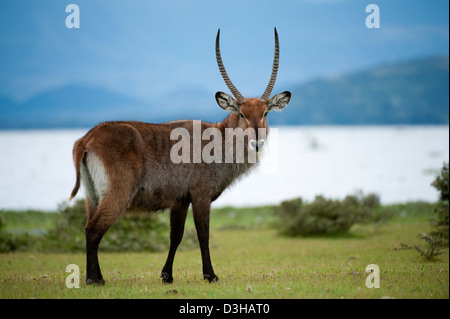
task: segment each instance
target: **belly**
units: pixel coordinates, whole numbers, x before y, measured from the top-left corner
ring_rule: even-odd
[[[160,186],[158,187],[150,187],[142,186],[137,193],[134,198],[132,202],[132,207],[137,207],[147,209],[153,211],[161,210],[173,207],[177,203],[181,201],[190,201],[190,197],[188,191],[186,190],[181,191],[173,188],[173,186],[169,187]]]

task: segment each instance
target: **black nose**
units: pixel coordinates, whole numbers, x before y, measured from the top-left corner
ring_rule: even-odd
[[[264,139],[263,141],[262,139],[257,142],[256,140],[251,140],[250,143],[252,148],[257,152],[261,150],[263,148],[264,144]]]

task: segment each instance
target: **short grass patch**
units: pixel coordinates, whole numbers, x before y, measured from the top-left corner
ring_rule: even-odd
[[[99,258],[106,284],[102,286],[86,286],[84,282],[85,255],[81,253],[35,253],[27,252],[0,254],[0,298],[209,298],[359,298],[449,298],[449,263],[448,250],[436,260],[431,262],[423,260],[418,254],[410,250],[399,251],[394,249],[398,243],[416,241],[418,233],[429,230],[429,223],[416,218],[412,223],[405,219],[396,219],[379,227],[372,225],[357,225],[353,227],[349,236],[340,237],[292,238],[280,236],[277,231],[269,228],[257,229],[211,229],[211,252],[213,264],[221,282],[217,284],[210,284],[202,279],[200,251],[196,248],[182,249],[177,254],[174,266],[174,283],[170,285],[162,284],[159,275],[166,257],[166,252],[100,253]],[[77,264],[81,270],[80,288],[67,289],[65,282],[67,275],[65,269],[68,264]],[[367,288],[365,267],[370,264],[377,264],[380,269],[380,288]]]

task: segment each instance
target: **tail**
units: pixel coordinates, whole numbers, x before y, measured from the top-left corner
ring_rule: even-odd
[[[80,187],[80,168],[84,157],[86,152],[84,144],[81,140],[79,140],[75,143],[73,151],[73,157],[76,170],[76,183],[74,188],[69,199],[70,202],[76,195]]]

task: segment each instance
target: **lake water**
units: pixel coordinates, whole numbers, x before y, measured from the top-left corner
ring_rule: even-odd
[[[378,126],[372,127],[356,126],[340,126],[338,127],[283,127],[272,129],[269,143],[270,147],[259,168],[226,191],[213,205],[217,207],[229,205],[242,206],[249,206],[278,203],[283,200],[300,197],[310,201],[317,195],[341,199],[347,195],[359,191],[366,193],[373,192],[379,195],[383,203],[394,203],[419,200],[430,201],[437,201],[438,193],[430,184],[444,163],[449,161],[449,126]],[[71,130],[0,131],[0,209],[36,209],[53,210],[69,197],[75,182],[75,174],[72,158],[72,148],[75,141],[86,133],[87,129]],[[83,190],[76,197],[83,198]]]

